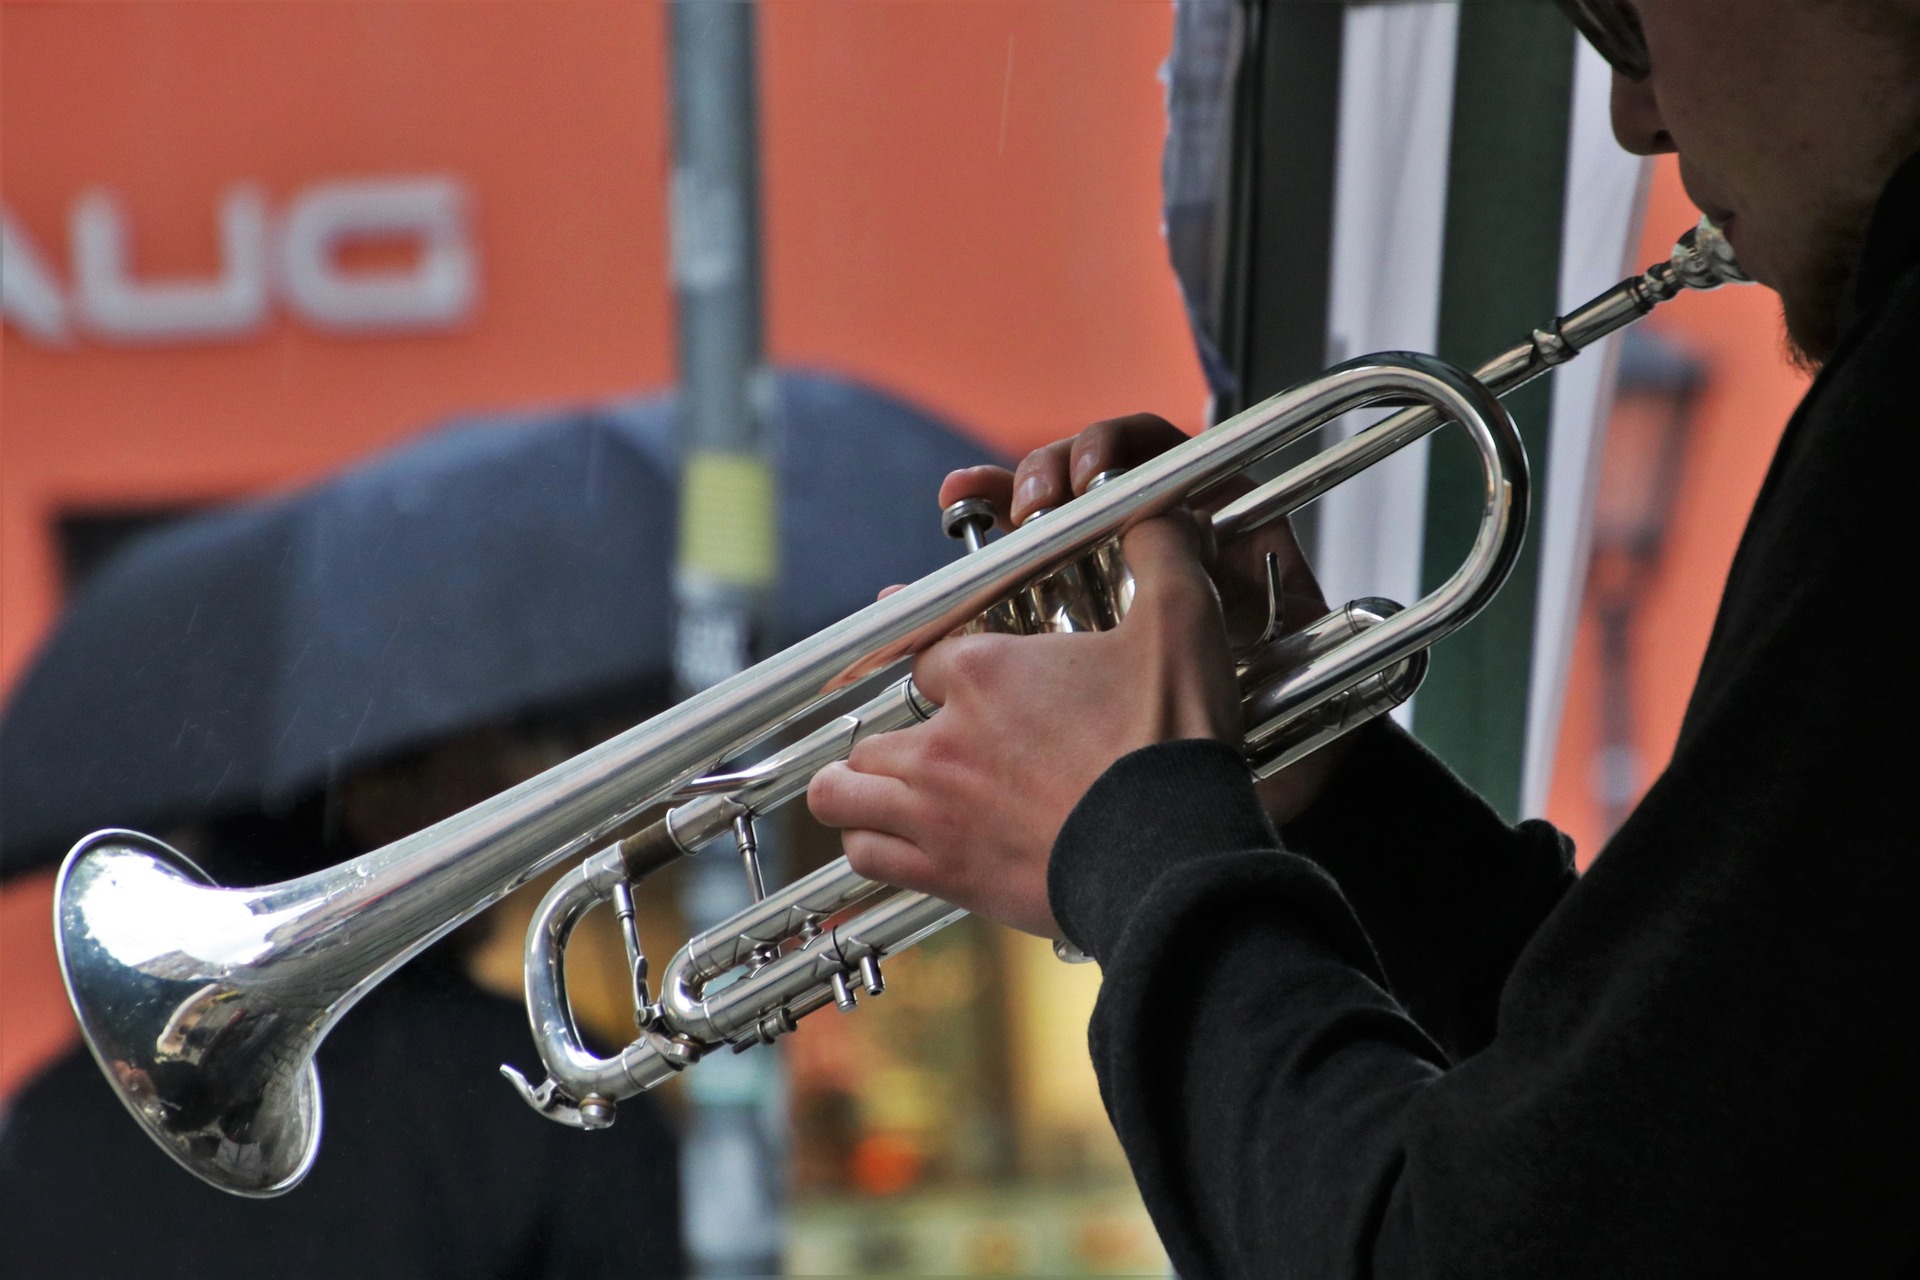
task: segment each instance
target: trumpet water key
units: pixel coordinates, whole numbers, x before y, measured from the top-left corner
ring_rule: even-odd
[[[328,1031],[372,986],[437,939],[548,868],[579,859],[542,900],[526,942],[527,1005],[546,1076],[537,1086],[507,1069],[525,1098],[547,1116],[590,1129],[612,1122],[617,1104],[723,1047],[741,1050],[772,1041],[828,1003],[846,1009],[884,989],[883,960],[959,917],[951,904],[863,879],[842,860],[768,891],[758,865],[755,824],[865,736],[903,727],[939,712],[897,671],[901,661],[966,627],[1022,632],[1110,627],[1125,615],[1132,591],[1117,539],[1134,523],[1191,503],[1346,412],[1385,402],[1406,406],[1224,506],[1212,518],[1222,542],[1243,538],[1444,424],[1456,424],[1474,446],[1484,481],[1481,525],[1468,557],[1442,586],[1407,607],[1359,600],[1296,629],[1281,626],[1276,583],[1268,631],[1239,660],[1249,766],[1268,774],[1407,698],[1420,679],[1430,644],[1470,619],[1495,593],[1519,551],[1528,499],[1525,454],[1498,397],[1681,292],[1743,279],[1718,231],[1703,223],[1662,262],[1541,330],[1471,375],[1430,357],[1393,353],[1350,361],[1246,411],[991,543],[991,513],[963,504],[946,516],[971,553],[834,626],[517,787],[393,844],[315,874],[251,890],[213,886],[183,855],[139,833],[106,830],[84,839],[66,859],[55,894],[56,932],[64,980],[89,1046],[130,1113],[173,1158],[214,1186],[253,1197],[282,1193],[302,1179],[317,1153],[322,1103],[311,1055]],[[755,899],[745,911],[688,941],[662,968],[656,990],[633,924],[633,885],[673,859],[731,842]],[[564,968],[568,935],[589,908],[609,902],[628,942],[639,1034],[610,1059],[585,1049],[568,1006]]]

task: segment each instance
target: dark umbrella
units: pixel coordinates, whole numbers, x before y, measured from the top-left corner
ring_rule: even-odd
[[[111,564],[83,591],[19,684],[0,724],[0,876],[53,862],[76,837],[104,825],[149,826],[287,806],[355,767],[458,733],[614,692],[666,694],[677,486],[671,398],[596,409],[475,421],[450,427],[303,491],[198,518],[150,537]],[[779,377],[781,572],[775,642],[789,643],[869,603],[878,587],[919,577],[956,554],[939,529],[934,492],[946,471],[985,460],[985,451],[929,415],[878,391],[829,377],[794,373]]]

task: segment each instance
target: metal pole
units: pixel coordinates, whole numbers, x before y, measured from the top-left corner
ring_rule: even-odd
[[[680,547],[676,575],[675,678],[681,695],[696,693],[745,669],[761,649],[778,569],[772,383],[764,362],[758,205],[755,10],[751,0],[675,0],[670,4],[673,155],[669,217],[679,356],[678,424],[682,459]],[[695,1275],[766,1275],[781,1271],[784,1099],[778,1054],[719,1055],[688,1078],[690,1109],[683,1158],[685,1237]],[[736,860],[714,856],[693,861],[682,902],[691,929],[703,929],[748,905],[749,890]],[[761,857],[773,857],[771,832],[764,832]]]

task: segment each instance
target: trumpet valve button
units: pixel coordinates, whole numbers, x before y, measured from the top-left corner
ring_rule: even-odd
[[[831,979],[830,983],[836,1005],[842,1013],[853,1011],[857,1006],[857,999],[845,973],[835,973]]]
[[[876,997],[882,994],[886,987],[877,955],[869,954],[861,959],[858,966],[862,984],[867,995]]]
[[[993,529],[996,519],[994,508],[988,500],[978,497],[963,499],[948,506],[942,511],[942,527],[947,536],[965,542],[969,552],[978,551],[985,545],[986,536]]]

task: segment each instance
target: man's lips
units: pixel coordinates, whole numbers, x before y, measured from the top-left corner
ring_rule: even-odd
[[[1704,183],[1700,175],[1683,159],[1680,165],[1680,174],[1683,188],[1690,199],[1703,215],[1723,230],[1734,217],[1734,211],[1719,204],[1702,191]]]
[[[1689,194],[1696,206],[1706,218],[1725,231],[1735,218],[1735,212],[1710,200],[1700,198],[1689,191]]]
[[[1735,211],[1712,198],[1704,189],[1710,182],[1683,158],[1679,167],[1683,188],[1696,208],[1720,230],[1744,270],[1756,280],[1764,280],[1742,250],[1737,231],[1738,219]]]

